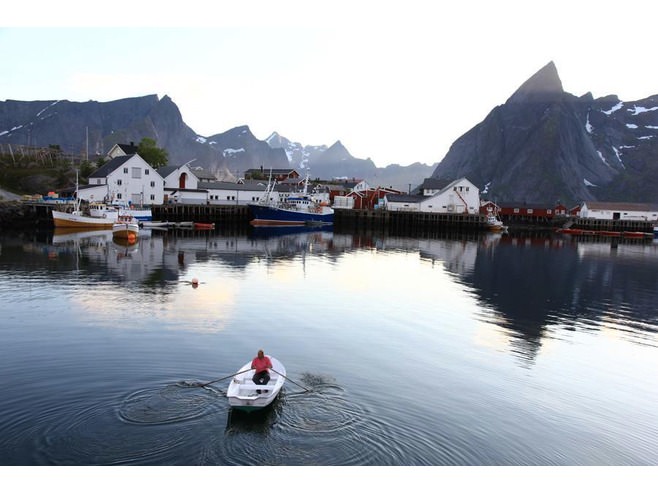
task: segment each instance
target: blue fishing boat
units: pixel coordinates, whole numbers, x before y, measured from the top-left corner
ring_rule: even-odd
[[[304,190],[300,193],[294,193],[280,200],[273,195],[274,184],[270,182],[261,200],[257,203],[248,205],[253,219],[249,222],[253,226],[312,226],[333,224],[334,216],[334,210],[326,203],[314,200],[308,192],[308,175],[304,183]]]

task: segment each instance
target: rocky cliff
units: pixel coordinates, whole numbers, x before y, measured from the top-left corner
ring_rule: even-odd
[[[613,95],[595,100],[590,93],[577,97],[564,91],[555,66],[552,61],[520,86],[504,104],[493,109],[484,120],[458,139],[434,171],[432,178],[454,179],[465,176],[483,191],[483,196],[498,201],[515,201],[533,203],[575,203],[585,200],[658,202],[658,96],[653,96],[639,101],[623,102]]]

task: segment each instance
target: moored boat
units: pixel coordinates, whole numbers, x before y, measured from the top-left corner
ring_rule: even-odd
[[[274,183],[269,184],[261,200],[257,203],[248,205],[252,218],[249,225],[256,226],[297,226],[334,224],[334,210],[327,204],[320,201],[316,201],[308,194],[308,175],[304,182],[303,192],[292,194],[282,200],[273,200],[272,194],[274,187]]]
[[[194,228],[197,230],[214,230],[215,228],[215,224],[213,223],[208,223],[194,222]]]
[[[57,228],[73,228],[96,229],[111,229],[116,220],[116,216],[104,216],[94,217],[83,212],[80,208],[79,201],[76,200],[74,210],[70,212],[51,210],[54,226]]]
[[[285,381],[286,371],[282,363],[277,359],[271,356],[268,356],[272,363],[272,368],[270,372],[271,377],[267,385],[256,385],[252,380],[255,371],[251,368],[251,361],[247,362],[236,374],[231,380],[226,393],[230,406],[234,409],[249,412],[263,409],[270,405],[278,395],[282,388]]]
[[[486,224],[489,231],[496,232],[506,232],[508,228],[499,218],[491,213],[487,215]]]
[[[116,239],[122,239],[130,242],[134,242],[137,240],[139,233],[139,223],[134,219],[125,219],[117,221],[113,224],[112,228],[113,238]]]

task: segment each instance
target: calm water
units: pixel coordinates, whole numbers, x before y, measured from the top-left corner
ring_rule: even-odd
[[[579,242],[573,238],[481,235],[472,237],[412,238],[319,231],[286,235],[255,235],[251,233],[156,231],[142,237],[134,250],[115,244],[106,233],[68,236],[45,231],[20,235],[5,232],[0,238],[0,465],[658,465],[658,243]],[[226,380],[206,389],[192,385],[231,375],[262,347],[285,364],[290,378],[271,410],[247,417],[230,411],[224,394]]]

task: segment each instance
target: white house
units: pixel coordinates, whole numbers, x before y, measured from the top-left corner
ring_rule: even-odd
[[[420,212],[420,203],[427,198],[420,195],[387,194],[384,198],[384,209],[391,211],[397,211]]]
[[[647,221],[654,222],[658,221],[658,205],[654,204],[640,203],[595,202],[584,202],[579,213],[580,217],[585,218],[612,220],[628,220]]]
[[[138,146],[137,146],[132,142],[129,144],[114,144],[107,154],[107,158],[112,159],[118,157],[129,155],[136,154],[138,150]]]
[[[398,211],[412,211],[433,213],[480,214],[480,204],[479,189],[466,178],[462,178],[449,182],[443,182],[441,188],[427,188],[421,185],[422,195],[398,195],[392,194],[384,196],[384,205],[387,210]],[[438,180],[433,180],[434,185],[438,184]],[[429,189],[431,194],[425,192]]]
[[[207,203],[218,205],[245,205],[258,202],[264,194],[267,188],[267,182],[255,180],[246,180],[238,183],[230,182],[224,182],[204,183],[203,186],[207,192]],[[279,198],[276,189],[271,194],[271,198],[276,202]]]
[[[132,154],[113,158],[94,172],[89,177],[89,185],[79,191],[80,198],[89,201],[106,201],[138,205],[162,204],[164,196],[164,180],[152,167],[137,154]]]

